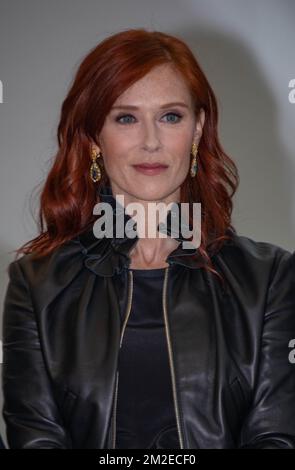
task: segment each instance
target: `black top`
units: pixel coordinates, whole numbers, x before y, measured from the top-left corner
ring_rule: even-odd
[[[116,449],[132,448],[143,449],[147,448],[162,449],[168,448],[173,449],[179,448],[172,388],[172,384],[163,312],[162,295],[165,268],[153,269],[130,269],[133,273],[133,291],[131,311],[126,326],[119,355],[119,376],[116,421]]]

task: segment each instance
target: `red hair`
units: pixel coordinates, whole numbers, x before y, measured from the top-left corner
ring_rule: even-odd
[[[232,198],[240,181],[236,166],[229,156],[225,153],[219,141],[217,131],[218,115],[217,102],[213,91],[205,75],[189,47],[179,38],[157,31],[149,31],[142,28],[122,31],[106,38],[88,53],[80,64],[68,93],[62,105],[60,120],[57,131],[58,150],[41,192],[38,222],[40,234],[15,251],[19,254],[34,253],[34,257],[43,257],[59,246],[87,229],[97,219],[92,213],[94,205],[99,201],[98,193],[101,185],[110,184],[107,174],[102,171],[102,179],[97,183],[93,183],[89,177],[91,140],[98,144],[98,137],[106,117],[115,100],[129,87],[156,66],[169,63],[176,71],[180,72],[190,91],[194,103],[196,116],[202,107],[205,112],[205,120],[197,158],[198,168],[196,178],[191,178],[189,173],[181,188],[181,202],[201,202],[202,211],[201,244],[198,251],[204,262],[204,267],[218,274],[212,266],[210,255],[218,251],[226,239],[231,237],[225,233],[237,232],[231,224]]]

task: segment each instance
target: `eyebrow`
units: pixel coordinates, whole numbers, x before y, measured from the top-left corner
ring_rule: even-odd
[[[161,106],[160,105],[160,109],[163,109],[175,106],[181,106],[187,108],[189,108],[190,107],[186,104],[182,102],[170,102],[172,103],[167,103]],[[114,106],[110,109],[131,109],[136,110],[140,109],[136,106],[132,105],[117,105],[119,106]]]

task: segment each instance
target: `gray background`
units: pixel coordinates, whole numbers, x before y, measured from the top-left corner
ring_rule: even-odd
[[[8,280],[6,268],[13,256],[10,252],[37,234],[33,216],[39,208],[37,198],[56,150],[56,132],[61,104],[78,65],[86,53],[105,37],[121,30],[136,27],[144,27],[177,35],[186,41],[200,62],[217,96],[220,112],[219,133],[224,150],[235,160],[240,173],[241,181],[234,203],[233,222],[239,233],[260,240],[269,241],[294,251],[295,217],[294,199],[295,154],[294,137],[295,105],[288,101],[290,79],[295,79],[295,0],[154,0],[144,1],[134,0],[108,1],[82,0],[0,0],[0,79],[3,84],[3,101],[0,105],[0,155],[1,161],[0,202],[1,220],[0,299],[2,304]],[[4,423],[0,417],[0,431],[4,439]]]

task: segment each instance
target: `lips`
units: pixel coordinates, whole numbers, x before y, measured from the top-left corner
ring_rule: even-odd
[[[133,165],[133,166],[141,168],[151,169],[160,168],[167,168],[167,165],[162,164],[158,163],[151,164],[149,163],[141,163],[143,164],[139,164]]]
[[[141,164],[133,165],[134,169],[138,172],[139,172],[148,176],[151,176],[156,175],[162,172],[168,168],[168,166],[160,163],[143,163]]]

